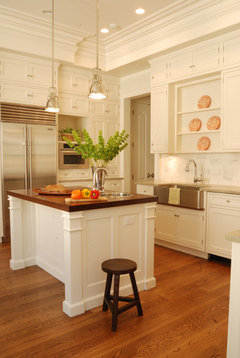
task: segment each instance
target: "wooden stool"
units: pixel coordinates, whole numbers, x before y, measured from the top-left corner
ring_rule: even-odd
[[[112,331],[117,331],[117,326],[118,314],[119,314],[137,305],[138,315],[142,317],[143,313],[137,287],[134,272],[137,268],[137,264],[133,261],[128,259],[117,258],[113,259],[107,260],[102,263],[102,270],[107,273],[107,277],[105,289],[105,293],[104,297],[102,310],[106,311],[110,309],[112,313]],[[134,298],[128,297],[119,296],[119,289],[120,275],[129,273],[134,294]],[[114,292],[112,296],[110,294],[112,279],[113,274],[114,276]],[[118,301],[129,302],[129,303],[119,308],[118,307]]]

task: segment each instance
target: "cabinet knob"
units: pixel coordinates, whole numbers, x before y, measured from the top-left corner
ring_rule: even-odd
[[[226,200],[227,204],[228,203],[232,202],[230,200]]]
[[[33,78],[33,75],[29,74],[27,74],[27,77],[32,78]]]

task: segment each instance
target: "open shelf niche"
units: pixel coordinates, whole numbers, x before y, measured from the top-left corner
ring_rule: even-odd
[[[176,130],[175,137],[175,147],[177,153],[193,153],[220,152],[221,123],[219,128],[215,130],[209,130],[207,127],[208,120],[213,116],[217,116],[221,118],[221,80],[219,76],[183,83],[175,86],[175,126]],[[210,141],[210,147],[206,150],[198,150],[197,146],[198,140],[202,137],[207,137]],[[198,100],[205,95],[209,96],[211,100],[209,107],[200,109],[198,107]],[[201,128],[197,131],[190,131],[189,126],[190,121],[195,118],[198,118],[201,122]]]

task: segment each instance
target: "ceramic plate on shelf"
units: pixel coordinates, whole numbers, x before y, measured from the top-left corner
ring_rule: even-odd
[[[211,130],[215,130],[219,129],[221,122],[220,117],[218,116],[212,116],[212,117],[208,119],[207,126],[208,129]]]
[[[210,139],[208,137],[204,136],[200,138],[199,139],[197,143],[197,149],[200,151],[204,151],[208,149],[210,145]]]
[[[199,99],[198,104],[198,108],[201,109],[208,108],[210,106],[211,102],[211,97],[207,95],[204,95]]]
[[[44,195],[59,195],[57,196],[61,195],[63,196],[66,195],[71,195],[72,191],[73,190],[65,190],[60,192],[52,191],[48,191],[43,188],[36,188],[38,189],[33,189],[33,191],[39,194]]]
[[[189,131],[199,131],[201,127],[202,122],[201,121],[199,118],[193,118],[189,123]]]

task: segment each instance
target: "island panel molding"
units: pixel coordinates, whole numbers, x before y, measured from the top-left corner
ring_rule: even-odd
[[[135,195],[135,202],[133,200],[128,201],[124,199],[125,205],[107,206],[97,209],[95,205],[72,205],[79,210],[71,212],[67,210],[62,210],[63,205],[59,205],[59,201],[64,201],[64,198],[55,197],[56,202],[55,207],[48,206],[48,200],[32,201],[34,196],[23,195],[18,192],[26,192],[25,190],[9,192],[11,227],[11,249],[12,254],[10,265],[13,270],[36,264],[65,284],[65,299],[63,303],[63,311],[70,317],[84,313],[85,311],[102,304],[105,282],[105,275],[101,269],[101,262],[109,258],[122,257],[128,258],[137,262],[138,267],[136,278],[139,290],[147,290],[156,286],[156,280],[154,276],[154,228],[156,201],[154,196]],[[121,295],[127,295],[133,293],[130,281],[126,277],[121,280]],[[121,202],[115,200],[115,204]],[[133,205],[128,205],[131,201]]]

